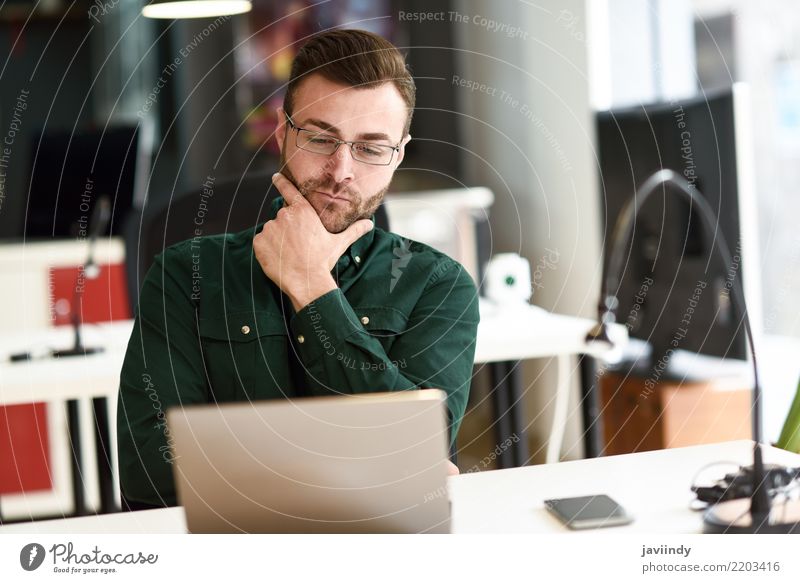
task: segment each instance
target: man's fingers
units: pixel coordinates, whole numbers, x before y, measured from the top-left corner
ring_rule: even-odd
[[[290,180],[280,173],[275,173],[272,177],[273,183],[281,194],[288,207],[297,204],[302,204],[301,201],[306,201],[302,195]]]
[[[336,236],[341,243],[340,248],[342,252],[373,228],[373,222],[369,219],[362,219],[352,224],[350,227]]]

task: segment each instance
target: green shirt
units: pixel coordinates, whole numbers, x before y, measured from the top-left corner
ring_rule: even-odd
[[[177,504],[173,480],[171,442],[164,414],[171,407],[192,404],[433,388],[446,391],[451,440],[455,438],[467,404],[479,317],[477,293],[473,280],[460,264],[430,247],[374,227],[347,250],[331,271],[339,286],[295,313],[289,298],[264,274],[252,250],[253,228],[234,234],[196,237],[170,247],[156,258],[143,283],[134,326],[121,373],[117,419],[118,453],[122,494],[129,500],[154,505]],[[271,207],[271,220],[284,202],[279,197]]]

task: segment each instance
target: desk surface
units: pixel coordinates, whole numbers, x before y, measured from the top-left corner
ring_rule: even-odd
[[[91,355],[58,359],[40,358],[28,361],[12,363],[8,360],[11,353],[27,351],[40,355],[51,349],[70,348],[73,341],[72,327],[67,326],[16,335],[5,336],[0,341],[0,403],[5,405],[47,400],[63,400],[97,396],[111,396],[117,393],[120,372],[133,325],[132,319],[112,323],[96,324],[84,326],[82,332],[84,345],[103,347],[103,352]]]
[[[585,342],[586,335],[595,325],[597,321],[552,313],[527,303],[519,306],[506,306],[499,308],[483,300],[480,305],[481,320],[478,327],[475,358],[475,363],[510,361],[563,355],[586,354],[597,356],[607,351],[606,347],[596,344],[590,345]],[[627,331],[624,326],[617,324],[610,327],[610,333],[617,344],[621,345],[627,342]]]
[[[647,532],[652,533],[698,533],[702,531],[701,513],[688,509],[693,496],[689,489],[697,473],[707,465],[715,462],[750,463],[753,445],[748,440],[723,443],[519,468],[464,474],[448,479],[452,505],[453,533],[570,533],[544,509],[543,500],[553,498],[605,493],[614,498],[635,516],[635,520],[631,525],[609,529],[609,533]],[[185,533],[185,519],[181,508],[165,509],[2,526],[0,533],[64,533],[79,534],[102,533]],[[765,461],[800,466],[800,456],[766,446]],[[728,465],[704,471],[703,476],[720,477],[732,467]]]

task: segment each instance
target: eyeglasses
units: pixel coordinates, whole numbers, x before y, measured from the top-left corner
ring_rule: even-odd
[[[329,156],[335,153],[341,145],[345,144],[349,146],[354,159],[360,162],[373,165],[388,165],[392,162],[395,152],[399,152],[399,145],[392,146],[370,142],[340,140],[330,135],[319,132],[298,127],[287,113],[285,113],[286,119],[290,127],[296,131],[296,146],[303,150],[317,154]]]

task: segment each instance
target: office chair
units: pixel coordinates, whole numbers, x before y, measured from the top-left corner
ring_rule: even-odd
[[[261,171],[215,181],[213,185],[213,196],[203,197],[203,187],[181,193],[152,212],[132,211],[125,227],[126,267],[131,314],[138,303],[140,287],[147,272],[155,257],[171,245],[194,237],[197,226],[194,221],[201,203],[205,199],[202,234],[207,235],[238,232],[248,228],[254,228],[266,220],[271,202],[280,194],[272,185],[271,177],[274,171]],[[376,226],[389,231],[388,216],[382,204],[375,214]]]

